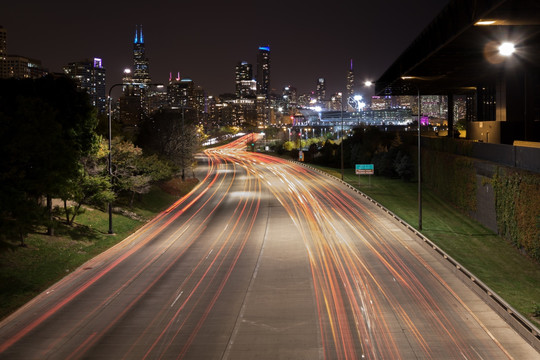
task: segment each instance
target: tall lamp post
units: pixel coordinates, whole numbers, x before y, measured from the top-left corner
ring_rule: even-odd
[[[418,134],[418,165],[418,214],[419,212],[418,226],[419,230],[422,230],[422,198],[421,175],[421,116],[420,118],[421,110],[421,104],[420,91],[417,86],[418,108],[417,120]]]
[[[418,229],[422,231],[422,198],[421,175],[421,120],[420,116],[421,112],[421,99],[420,90],[418,86],[412,84],[417,90],[418,105],[417,118],[417,123],[418,135],[417,133],[418,142],[417,146],[418,150],[418,166],[417,164],[418,172],[418,176],[417,174],[418,182]],[[419,77],[409,76],[404,76],[400,79],[407,80],[416,79]]]
[[[414,84],[410,84],[417,89],[418,105],[418,112],[417,116],[418,126],[418,186],[418,205],[419,219],[418,226],[419,230],[422,230],[422,199],[421,176],[421,97],[420,88]],[[436,76],[402,76],[401,79],[404,80],[435,81],[441,79],[445,77],[445,75],[440,75]]]
[[[112,100],[111,93],[114,88],[120,86],[125,85],[122,83],[116,83],[110,87],[108,95],[108,169],[109,179],[112,187],[113,184],[112,167],[112,155],[111,157],[112,149],[112,106],[111,108]],[[112,222],[112,203],[108,202],[109,226],[108,234],[114,234]]]
[[[118,86],[131,85],[128,83],[116,83],[109,88],[108,97],[109,104],[108,105],[108,172],[110,179],[111,186],[113,185],[112,162],[112,105],[112,99],[111,94],[113,89]],[[109,225],[108,234],[114,234],[112,222],[112,203],[109,201],[108,205]],[[152,86],[163,87],[163,84],[146,84],[146,86]],[[126,75],[130,72],[128,68],[124,72]]]
[[[345,93],[346,92],[343,92],[341,98],[341,142],[340,146],[341,158],[341,179],[343,182],[344,178],[344,149],[343,145],[344,137],[344,125],[343,110],[344,112],[343,104]]]

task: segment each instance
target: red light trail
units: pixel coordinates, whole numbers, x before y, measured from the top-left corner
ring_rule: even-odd
[[[287,354],[309,352],[322,359],[372,359],[441,358],[464,359],[513,358],[507,348],[462,297],[463,290],[443,277],[437,264],[423,252],[419,244],[374,205],[363,201],[337,182],[295,163],[245,149],[260,135],[247,135],[225,146],[205,151],[206,174],[194,191],[178,201],[126,240],[89,262],[0,325],[0,358],[56,358],[61,359],[100,358],[123,359],[260,358],[259,350],[271,358],[279,358],[286,350],[262,340],[275,338],[284,346],[282,332],[292,341]],[[280,268],[273,268],[276,254],[288,264],[306,272],[292,272],[274,285],[275,302],[259,298],[258,291],[268,286],[264,281]],[[283,304],[295,309],[306,308],[301,321],[280,314]],[[289,299],[285,289],[294,285],[309,282],[308,290]],[[272,319],[280,319],[284,327],[268,326]],[[310,337],[296,330],[296,326],[312,331]],[[272,220],[272,214],[282,214],[287,221]],[[287,239],[278,247],[275,242],[278,234]],[[296,241],[303,253],[292,256]],[[283,228],[272,228],[270,221],[282,224]]]

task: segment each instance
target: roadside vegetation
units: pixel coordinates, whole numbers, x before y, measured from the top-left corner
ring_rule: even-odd
[[[497,195],[497,215],[502,224],[500,231],[505,236],[500,236],[465,214],[476,210],[476,178],[471,159],[465,156],[452,156],[448,152],[423,152],[423,170],[428,172],[422,188],[422,233],[470,271],[534,324],[540,327],[540,200],[538,196],[540,176],[522,171],[500,171],[491,181]],[[383,132],[373,127],[360,127],[352,130],[342,143],[331,136],[301,140],[287,139],[286,134],[282,134],[282,138],[271,143],[272,154],[286,159],[299,160],[299,150],[303,151],[305,163],[341,178],[341,152],[343,148],[344,180],[377,201],[414,227],[418,229],[418,206],[416,174],[416,140],[413,136],[392,132]],[[354,171],[354,164],[375,164],[375,175],[358,177]],[[459,148],[458,154],[466,154],[467,142],[457,142],[449,144]]]
[[[422,233],[465,267],[503,298],[513,307],[537,326],[540,326],[540,263],[522,253],[509,242],[464,214],[456,207],[441,198],[425,185],[422,191]],[[379,176],[363,176],[359,178],[352,169],[345,169],[344,180],[380,203],[412,226],[418,228],[417,182]],[[312,165],[335,176],[341,178],[341,169]]]
[[[161,111],[142,120],[143,132],[135,132],[117,121],[112,122],[112,139],[110,151],[108,141],[108,118],[104,115],[97,115],[86,93],[77,91],[75,84],[69,78],[49,76],[39,79],[0,79],[0,212],[0,318],[4,317],[89,259],[119,242],[195,186],[197,180],[192,177],[193,156],[199,146],[202,136],[195,125],[193,114],[167,111]],[[113,209],[114,236],[108,234],[108,203]],[[109,154],[113,160],[109,168]]]
[[[196,180],[192,178],[193,155],[205,136],[195,124],[195,115],[189,111],[161,111],[144,120],[140,137],[124,132],[121,124],[114,122],[111,155],[114,160],[110,173],[108,168],[107,117],[96,115],[86,94],[78,92],[72,82],[65,78],[48,77],[38,80],[0,80],[0,236],[0,318],[4,317],[89,259],[119,242],[196,185]],[[515,308],[538,325],[540,313],[540,227],[537,176],[500,172],[492,183],[499,197],[497,215],[504,220],[504,239],[463,214],[475,208],[472,171],[462,176],[445,161],[438,161],[437,155],[431,155],[430,169],[446,165],[448,172],[438,171],[439,177],[429,176],[431,180],[442,178],[447,185],[451,184],[450,198],[441,198],[441,192],[435,191],[441,183],[427,183],[423,190],[423,233],[477,276]],[[301,149],[306,161],[339,177],[342,148],[345,167],[345,180],[381,203],[413,226],[418,223],[417,192],[415,178],[415,157],[410,154],[411,142],[395,133],[382,132],[374,128],[357,128],[343,142],[327,137],[308,140],[287,141],[287,133],[277,130],[267,132],[266,138],[283,137],[269,146],[280,156],[297,159]],[[365,177],[359,180],[351,168],[360,163],[374,163],[376,171],[369,186]],[[107,203],[113,203],[114,236],[108,234]],[[237,133],[239,129],[224,128],[217,130],[222,136]],[[461,158],[458,169],[469,169],[471,165]],[[524,195],[520,201],[514,200],[512,188]]]
[[[165,209],[180,197],[188,193],[197,183],[197,179],[188,179],[184,182],[180,179],[174,179],[153,187],[149,192],[136,199],[130,208],[126,205],[130,198],[121,199],[119,204],[126,207],[126,215],[122,215],[117,212],[113,214],[114,235],[108,235],[108,213],[98,208],[85,207],[70,226],[64,222],[59,222],[54,236],[47,235],[47,227],[37,227],[25,240],[26,247],[21,247],[12,242],[12,250],[0,252],[0,319],[5,317],[65,276],[92,258],[118,243],[142,226],[149,220]]]

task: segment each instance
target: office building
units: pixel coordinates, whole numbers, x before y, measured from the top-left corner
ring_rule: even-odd
[[[151,81],[149,70],[149,60],[145,54],[145,46],[142,25],[136,28],[133,49],[133,55],[134,67],[132,73],[132,82],[134,85],[138,85],[142,88],[152,82]]]
[[[92,104],[98,111],[98,113],[106,113],[106,87],[105,83],[106,79],[106,70],[103,66],[101,58],[94,58],[92,59],[88,59],[77,62],[72,62],[65,66],[63,68],[65,74],[76,82],[79,89],[83,89],[89,94]]]
[[[256,82],[253,78],[252,65],[244,61],[237,63],[235,74],[236,96],[240,98],[254,96],[257,88],[256,86]]]
[[[1,26],[0,27],[0,59],[1,61],[2,57],[7,55],[7,30]]]
[[[257,59],[257,91],[258,95],[263,95],[268,97],[270,90],[270,46],[260,46],[258,50]]]
[[[7,30],[0,25],[0,78],[14,78],[18,79],[33,78],[39,78],[48,74],[47,70],[43,68],[40,60],[32,59],[24,56],[8,54],[7,43]]]
[[[349,69],[347,73],[347,81],[346,85],[347,95],[346,93],[347,99],[355,98],[354,97],[355,90],[354,92],[355,79],[353,65],[353,61],[351,58]],[[344,105],[347,104],[346,106],[348,106],[348,111],[352,111],[354,109],[348,104],[347,100]]]
[[[319,104],[323,104],[326,98],[326,90],[325,79],[323,78],[319,78],[317,81],[316,89],[316,93],[317,101]]]

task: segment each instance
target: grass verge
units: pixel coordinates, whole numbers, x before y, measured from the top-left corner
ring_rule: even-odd
[[[180,197],[188,193],[197,183],[197,179],[187,179],[185,182],[174,180],[153,188],[150,192],[137,199],[129,211],[137,216],[126,216],[113,213],[113,235],[108,234],[109,223],[108,213],[97,209],[88,208],[81,214],[77,216],[73,226],[67,226],[61,220],[55,230],[55,236],[46,236],[44,228],[30,235],[26,240],[27,247],[18,247],[13,244],[15,250],[0,251],[0,319],[4,318],[24,304],[85,262],[124,239],[166,208]]]
[[[499,236],[445,202],[424,186],[422,192],[422,233],[469,270],[535,325],[540,326],[539,312],[540,302],[540,264],[522,254],[510,244]],[[417,183],[375,176],[368,177],[355,175],[353,169],[345,169],[344,180],[377,201],[414,227],[418,229],[418,200]],[[313,166],[340,178],[342,173],[337,169]]]

